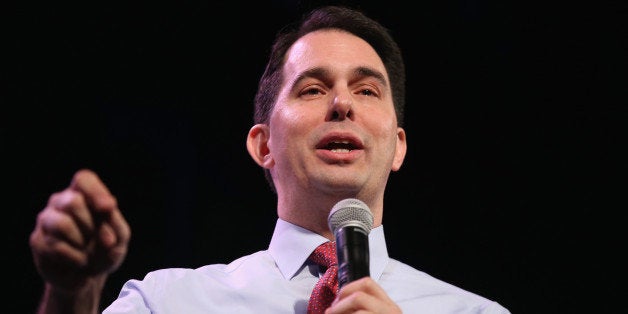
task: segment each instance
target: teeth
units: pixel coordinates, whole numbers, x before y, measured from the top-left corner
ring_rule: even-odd
[[[338,144],[347,145],[351,144],[351,142],[346,140],[341,140],[343,141],[334,141],[329,144]]]
[[[325,149],[335,153],[348,153],[355,149],[355,148],[352,141],[347,139],[335,139],[337,140],[333,140],[326,145],[325,144]]]

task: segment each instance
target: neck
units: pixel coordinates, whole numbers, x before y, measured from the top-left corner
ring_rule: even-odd
[[[295,194],[285,193],[277,195],[289,195],[285,197],[278,197],[277,210],[279,218],[319,234],[333,241],[334,237],[328,226],[328,217],[331,210],[336,203],[347,198],[356,198],[361,200],[367,204],[373,215],[374,219],[373,228],[381,225],[382,217],[383,202],[382,197],[372,199],[358,195],[342,195],[298,194],[302,197],[295,197]]]

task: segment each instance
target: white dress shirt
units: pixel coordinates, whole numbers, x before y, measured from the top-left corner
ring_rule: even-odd
[[[269,248],[237,259],[228,264],[211,264],[194,269],[182,268],[161,269],[148,273],[143,280],[131,279],[124,284],[117,299],[104,310],[103,314],[118,313],[256,313],[306,313],[309,296],[318,279],[318,267],[307,261],[309,254],[327,239],[317,234],[282,220],[278,218]],[[371,230],[369,235],[370,275],[402,309],[404,313],[491,313],[510,314],[508,310],[496,302],[441,281],[388,256],[382,225]]]

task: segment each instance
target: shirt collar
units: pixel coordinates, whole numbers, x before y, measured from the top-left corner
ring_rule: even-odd
[[[278,218],[268,250],[282,274],[287,279],[291,279],[298,272],[314,249],[324,242],[328,241],[328,239],[318,234]],[[383,226],[381,225],[372,229],[369,234],[370,272],[373,279],[378,280],[387,264],[388,260],[388,255],[384,237]]]

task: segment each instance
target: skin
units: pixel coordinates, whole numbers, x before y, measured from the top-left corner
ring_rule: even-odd
[[[384,190],[390,173],[401,168],[407,147],[405,132],[397,124],[387,72],[379,56],[367,42],[349,33],[335,30],[319,30],[303,36],[288,50],[283,71],[284,79],[281,91],[271,115],[269,124],[259,124],[252,127],[247,138],[247,147],[254,160],[261,166],[270,170],[278,194],[278,214],[280,218],[334,240],[327,224],[327,217],[334,204],[345,198],[359,198],[368,205],[374,216],[374,227],[382,224]],[[362,310],[384,313],[398,313],[399,309],[373,280],[367,277],[344,286],[336,301],[326,313],[351,313]],[[324,146],[330,140],[352,140],[356,149],[333,151]]]
[[[76,172],[70,185],[62,191],[52,194],[45,208],[38,214],[35,228],[29,238],[35,266],[46,282],[44,294],[38,313],[97,313],[102,290],[108,275],[118,269],[126,256],[131,233],[130,227],[118,208],[117,201],[95,172],[88,170],[81,170]]]

